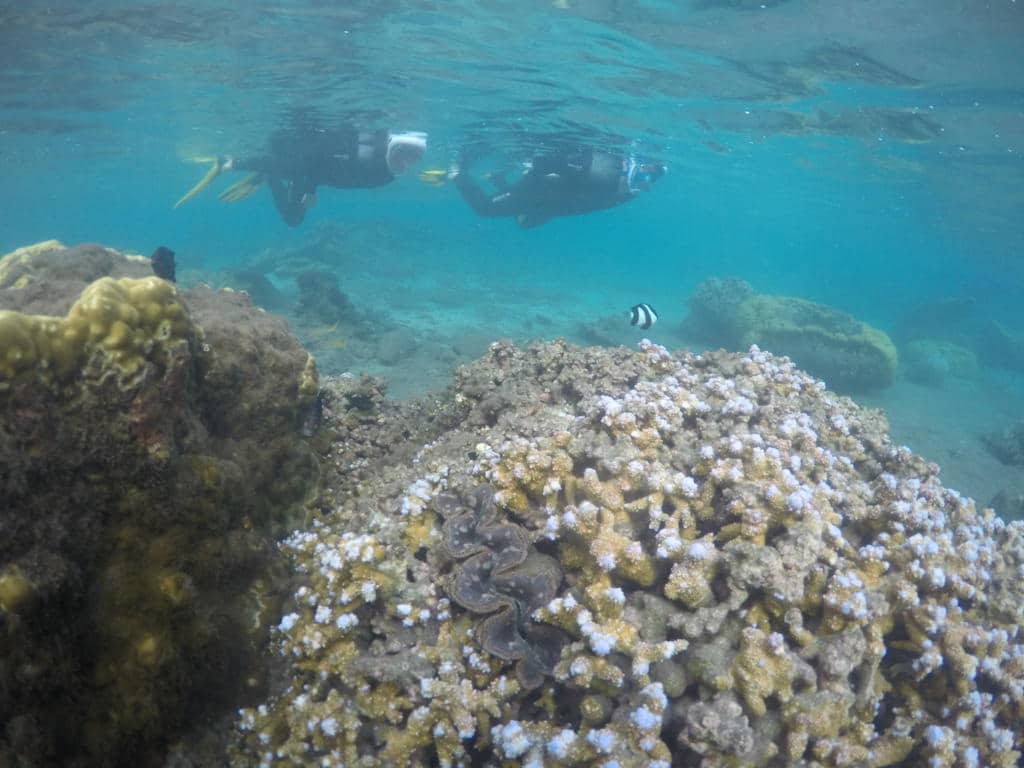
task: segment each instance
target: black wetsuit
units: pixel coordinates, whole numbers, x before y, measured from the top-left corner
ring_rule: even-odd
[[[511,186],[499,176],[491,177],[498,194],[489,195],[463,170],[454,178],[454,184],[464,199],[478,215],[485,217],[515,217],[519,226],[526,228],[539,226],[552,217],[577,215],[611,207],[627,202],[634,197],[624,173],[625,158],[594,151],[588,148],[570,154],[544,155],[536,158],[529,169]]]
[[[303,221],[307,208],[308,195],[313,195],[319,185],[341,188],[364,188],[381,186],[395,180],[386,162],[388,131],[362,132],[351,126],[327,130],[308,128],[280,130],[271,137],[268,155],[260,157],[240,159],[234,162],[233,169],[257,172],[263,174],[271,190],[276,208],[288,226],[296,226]]]

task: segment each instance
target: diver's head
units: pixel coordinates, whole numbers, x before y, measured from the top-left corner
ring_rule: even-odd
[[[629,189],[634,194],[648,189],[667,172],[667,166],[648,159],[630,156],[627,166],[627,177]]]
[[[405,132],[389,133],[386,154],[386,160],[388,168],[392,175],[397,176],[402,174],[421,159],[426,149],[427,133],[411,131],[413,132]]]

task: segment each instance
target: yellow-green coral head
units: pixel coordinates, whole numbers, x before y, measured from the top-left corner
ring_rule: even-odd
[[[17,564],[12,563],[0,570],[0,611],[16,612],[28,602],[34,594],[35,590],[32,583]]]

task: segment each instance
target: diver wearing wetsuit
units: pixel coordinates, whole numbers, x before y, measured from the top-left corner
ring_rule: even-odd
[[[426,134],[417,132],[365,131],[347,125],[337,128],[293,127],[275,132],[271,137],[267,154],[249,158],[217,158],[207,176],[181,199],[175,207],[189,200],[223,171],[237,170],[250,172],[249,176],[221,193],[220,199],[233,203],[252,195],[265,180],[271,191],[275,206],[285,223],[293,227],[302,222],[308,209],[316,202],[316,188],[321,185],[339,188],[369,188],[388,184],[419,160],[426,149]]]
[[[514,217],[521,228],[537,227],[553,217],[578,215],[619,205],[632,199],[664,174],[665,166],[632,157],[617,156],[585,148],[573,152],[538,156],[514,184],[509,185],[500,174],[489,177],[497,190],[494,195],[486,193],[465,171],[464,162],[449,174],[463,199],[482,217]]]

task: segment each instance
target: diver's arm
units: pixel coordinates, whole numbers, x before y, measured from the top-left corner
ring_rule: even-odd
[[[504,193],[509,191],[512,187],[507,178],[508,170],[501,170],[487,174],[485,178],[493,184],[498,193]]]
[[[463,171],[456,175],[453,182],[462,197],[480,217],[504,217],[513,216],[518,213],[518,198],[509,188],[497,195],[491,196],[486,193]]]
[[[285,184],[279,177],[268,177],[267,181],[272,193],[274,203],[281,217],[288,226],[295,227],[302,223],[306,212],[306,208],[302,201],[302,194],[298,194],[294,183]]]

